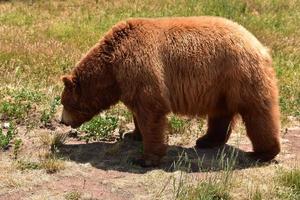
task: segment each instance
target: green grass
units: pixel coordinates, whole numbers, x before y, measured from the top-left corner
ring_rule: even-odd
[[[0,23],[4,25],[19,26],[28,26],[32,25],[34,21],[34,17],[38,17],[36,16],[34,16],[21,7],[16,7],[18,8],[9,12],[3,13],[0,14]]]
[[[233,166],[234,168],[236,158],[232,157],[228,158],[230,162],[222,156],[217,159],[219,163],[227,163],[222,166],[224,170],[216,174],[212,173],[213,174],[207,174],[202,178],[196,181],[190,180],[191,178],[181,172],[179,178],[173,178],[173,183],[172,181],[173,187],[174,199],[183,200],[228,200],[233,199],[231,194],[231,190],[233,186]],[[223,151],[220,155],[226,155]],[[201,168],[201,166],[198,167]],[[211,167],[214,168],[214,166]]]
[[[257,189],[253,191],[250,195],[250,199],[253,200],[262,200],[263,199],[263,195],[261,191],[257,188],[255,188]]]
[[[198,0],[167,0],[154,2],[149,0],[126,1],[85,1],[81,0],[59,1],[8,1],[0,3],[0,35],[1,41],[0,54],[0,113],[2,120],[15,120],[18,124],[24,120],[27,124],[30,118],[42,123],[49,121],[56,109],[49,108],[49,103],[56,97],[60,95],[63,86],[60,80],[61,75],[69,72],[84,53],[101,38],[106,31],[114,24],[119,21],[134,17],[192,16],[205,15],[214,15],[226,17],[238,22],[243,25],[257,36],[260,41],[271,49],[274,60],[274,67],[278,75],[280,91],[280,103],[283,122],[288,122],[288,116],[300,117],[300,28],[300,5],[297,1],[287,0],[260,1],[214,0],[210,1]],[[175,131],[182,128],[181,122],[172,119],[171,123]],[[23,97],[17,98],[14,94],[21,90],[30,92]],[[34,99],[35,95],[41,98]]]
[[[158,200],[162,194],[166,193],[166,188],[171,186],[172,190],[173,199],[186,200],[226,200],[233,199],[232,194],[234,187],[235,187],[233,183],[237,178],[234,174],[234,169],[236,165],[237,156],[237,152],[233,149],[228,149],[223,148],[219,152],[216,157],[217,158],[212,159],[211,166],[203,166],[203,162],[204,158],[199,157],[197,162],[199,170],[203,176],[197,177],[189,176],[191,169],[192,160],[190,160],[187,153],[183,152],[179,155],[177,160],[173,164],[170,169],[177,172],[172,174],[167,180],[161,189],[156,196]],[[255,193],[250,195],[255,196]],[[214,172],[215,169],[218,172]]]
[[[176,199],[185,200],[228,200],[232,199],[229,192],[228,183],[223,183],[218,180],[209,178],[210,179],[199,182],[196,186],[192,186],[184,188],[183,189],[178,195]]]
[[[300,199],[300,168],[293,168],[295,169],[285,170],[280,170],[276,180],[279,184],[279,185],[283,186],[283,188],[279,188],[278,191],[278,197],[281,199],[290,199],[288,200]]]

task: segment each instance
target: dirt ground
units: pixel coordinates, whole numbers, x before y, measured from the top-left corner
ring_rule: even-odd
[[[251,151],[251,144],[247,137],[234,132],[228,144],[221,148],[205,150],[197,150],[193,148],[193,141],[197,138],[190,138],[190,145],[177,145],[183,136],[177,135],[171,135],[169,139],[169,149],[167,155],[163,160],[161,165],[157,168],[142,168],[131,163],[132,159],[140,155],[142,151],[142,146],[140,142],[126,140],[93,142],[88,144],[73,137],[68,137],[64,145],[58,149],[59,154],[63,156],[65,165],[65,169],[53,174],[48,174],[43,169],[35,170],[26,170],[22,171],[15,168],[12,149],[5,153],[0,151],[0,200],[15,199],[66,199],[68,194],[80,195],[82,199],[173,199],[171,178],[176,177],[182,172],[193,178],[200,178],[208,173],[217,173],[224,170],[213,162],[217,162],[215,158],[222,152],[226,157],[230,157],[234,151],[237,155],[236,163],[234,167],[237,176],[249,176],[253,177],[262,174],[267,178],[268,174],[275,173],[278,166],[298,165],[300,154],[300,127],[296,126],[282,131],[282,152],[273,163],[260,166],[249,163],[244,155],[246,151]],[[24,159],[32,160],[36,159],[41,148],[39,145],[39,135],[44,133],[69,132],[69,128],[61,126],[57,126],[54,130],[44,129],[36,129],[26,132],[24,128],[19,128],[19,135],[22,135],[23,145],[21,149],[20,156]],[[239,199],[243,199],[241,195]]]

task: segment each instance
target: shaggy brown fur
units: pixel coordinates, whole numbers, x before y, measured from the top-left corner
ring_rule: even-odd
[[[133,19],[117,24],[83,58],[77,65],[70,76],[63,77],[65,88],[62,95],[62,103],[64,107],[62,122],[75,127],[90,119],[95,115],[120,101],[124,103],[134,114],[136,127],[135,136],[142,135],[144,148],[143,165],[157,165],[166,152],[163,133],[166,126],[166,115],[171,112],[182,115],[197,116],[208,116],[208,129],[207,134],[197,140],[196,146],[200,148],[207,148],[225,144],[229,137],[233,124],[234,115],[240,114],[245,123],[248,135],[253,145],[253,155],[264,162],[273,159],[280,151],[279,135],[280,127],[277,83],[272,65],[272,60],[267,50],[254,36],[241,26],[231,21],[216,17],[193,17],[189,18]]]

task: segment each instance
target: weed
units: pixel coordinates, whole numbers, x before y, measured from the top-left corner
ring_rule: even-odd
[[[51,174],[59,171],[65,168],[63,161],[54,156],[51,157],[42,159],[38,162],[22,160],[18,160],[16,164],[16,168],[23,171],[26,170],[35,170],[44,169],[47,173]]]
[[[41,121],[44,125],[50,122],[51,118],[53,118],[54,115],[57,109],[57,108],[60,104],[60,97],[58,96],[54,98],[50,105],[50,108],[48,110],[44,110],[41,117]]]
[[[5,101],[0,104],[0,106],[1,118],[4,119],[8,120],[19,119],[23,119],[28,112],[30,110],[31,106],[29,103],[15,102]]]
[[[41,134],[39,138],[42,145],[45,149],[50,150],[51,153],[55,153],[57,150],[57,148],[63,145],[67,137],[67,134],[61,133],[53,133],[55,134],[43,133],[45,134]]]
[[[57,133],[53,135],[51,143],[51,149],[53,149],[57,147],[59,147],[63,145],[67,137],[67,134],[59,133]]]
[[[25,119],[29,112],[29,111],[35,107],[35,104],[41,102],[42,96],[41,94],[35,91],[26,88],[22,88],[19,90],[11,90],[7,91],[7,95],[6,99],[1,102],[0,100],[0,119],[9,120],[15,120],[20,121]]]
[[[40,165],[41,167],[42,168],[46,170],[46,172],[50,174],[55,173],[65,168],[63,161],[59,159],[54,156],[55,157],[45,159],[41,161]]]
[[[107,137],[112,134],[114,130],[118,127],[118,118],[114,116],[110,115],[102,115],[94,117],[91,121],[90,121],[84,124],[80,127],[80,130],[86,132],[86,135],[81,138],[87,141],[92,140],[96,141],[103,138]]]
[[[14,150],[13,151],[14,159],[17,159],[18,155],[19,154],[22,143],[22,140],[18,138],[19,139],[15,139],[14,144]]]
[[[6,150],[8,148],[10,143],[13,138],[17,133],[17,131],[14,126],[13,124],[10,124],[6,133],[5,135],[4,132],[2,128],[0,128],[0,147],[1,149]]]
[[[169,122],[171,127],[171,134],[179,134],[183,133],[186,127],[187,121],[177,117],[173,115],[170,118]]]
[[[80,192],[76,191],[71,191],[73,192],[69,192],[65,195],[65,199],[68,200],[77,200],[81,199],[82,194]]]
[[[12,93],[12,97],[17,101],[23,101],[40,102],[42,99],[43,95],[40,93],[36,91],[33,91],[27,88],[21,88],[21,89],[16,91]]]
[[[66,140],[67,134],[56,133],[52,134],[46,133],[44,133],[40,135],[40,141],[42,145],[42,151],[40,151],[39,156],[40,161],[39,164],[41,169],[45,169],[47,173],[54,173],[65,168],[63,160],[60,159],[58,146],[59,147],[64,144],[65,140]]]
[[[39,135],[39,139],[43,147],[47,147],[45,148],[51,147],[52,141],[52,139],[51,134],[45,133],[43,133]]]
[[[36,162],[29,161],[23,160],[18,160],[16,164],[16,168],[23,171],[26,170],[34,170],[41,169],[40,163]]]
[[[129,123],[133,121],[133,117],[131,112],[123,105],[121,104],[117,104],[117,105],[112,107],[112,108],[105,113],[108,115],[118,117],[118,128],[123,131],[125,131],[127,127],[128,123]]]

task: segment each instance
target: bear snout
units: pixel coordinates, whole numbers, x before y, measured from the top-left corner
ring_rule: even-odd
[[[60,124],[63,124],[67,126],[71,126],[72,128],[76,128],[80,126],[80,124],[78,124],[74,123],[70,114],[67,110],[63,109],[61,117]]]

